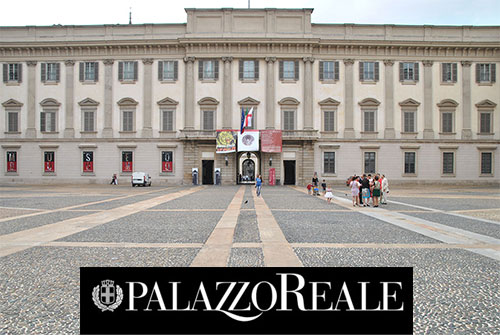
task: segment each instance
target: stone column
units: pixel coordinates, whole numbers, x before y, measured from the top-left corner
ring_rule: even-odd
[[[232,129],[232,113],[233,115],[232,106],[232,70],[231,72],[233,57],[221,57],[224,64],[223,85],[223,100],[222,109],[223,113],[222,128],[225,129]]]
[[[423,135],[424,139],[434,139],[433,121],[433,97],[432,76],[432,72],[433,60],[423,60],[424,72],[424,130]]]
[[[75,134],[74,125],[74,68],[75,60],[66,60],[64,63],[66,67],[65,70],[66,74],[65,85],[65,121],[64,138],[74,138]]]
[[[385,125],[384,139],[395,139],[394,118],[394,91],[393,70],[394,60],[384,60],[385,70]]]
[[[463,116],[462,139],[467,140],[472,139],[471,120],[471,65],[472,61],[462,61],[462,101],[463,105],[462,110]]]
[[[275,103],[276,105],[275,96],[275,83],[274,64],[276,61],[276,57],[266,57],[265,60],[267,62],[266,79],[266,129],[275,129]]]
[[[345,69],[345,91],[344,95],[345,105],[345,113],[344,138],[355,138],[354,126],[353,128],[354,122],[353,120],[354,116],[354,104],[353,100],[354,92],[354,74],[353,69],[354,59],[344,59]]]
[[[114,60],[110,59],[106,59],[102,62],[105,66],[104,91],[104,127],[103,131],[102,136],[108,138],[113,137],[113,75],[113,68]]]
[[[28,78],[27,87],[28,91],[27,94],[27,127],[25,136],[28,138],[36,138],[36,67],[37,61],[28,61],[26,62],[28,69]]]
[[[152,69],[153,59],[149,58],[146,58],[142,60],[144,67],[144,72],[143,95],[143,121],[142,138],[150,138],[153,136],[152,127],[152,73]]]
[[[184,126],[184,130],[194,130],[194,101],[195,97],[194,90],[194,65],[195,57],[185,57],[184,62],[186,63],[185,80],[185,95]]]
[[[314,130],[313,123],[313,80],[312,65],[314,61],[314,57],[305,57],[303,60],[305,64],[304,83],[304,103],[303,114],[304,130]]]

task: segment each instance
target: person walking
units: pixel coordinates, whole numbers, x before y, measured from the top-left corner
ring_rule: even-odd
[[[258,175],[256,179],[256,193],[259,198],[261,193],[262,182],[261,175]]]
[[[387,177],[383,174],[382,175],[382,189],[381,200],[381,204],[387,204],[387,195],[389,192],[389,185]]]
[[[373,187],[373,203],[374,207],[378,207],[379,203],[379,200],[381,192],[381,186],[378,175],[376,175],[374,180]]]
[[[325,195],[324,195],[327,200],[328,203],[331,203],[331,201],[333,198],[332,188],[330,187],[326,187],[325,191]]]
[[[351,191],[353,204],[354,207],[358,205],[359,207],[359,190],[360,184],[357,177],[354,177],[351,182],[349,186],[351,187]]]

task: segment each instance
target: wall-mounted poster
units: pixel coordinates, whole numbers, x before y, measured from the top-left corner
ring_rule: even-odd
[[[218,130],[217,132],[216,143],[216,153],[228,153],[235,152],[236,150],[236,132],[231,130]]]
[[[245,130],[243,134],[239,133],[238,134],[238,152],[245,151],[259,151],[259,131],[257,130]]]
[[[17,172],[17,152],[13,151],[7,151],[7,172]]]
[[[282,131],[280,130],[262,130],[261,133],[261,151],[264,152],[273,153],[277,153],[282,152]]]
[[[173,152],[171,151],[162,151],[162,172],[173,172]]]
[[[55,152],[51,151],[48,151],[44,152],[44,172],[48,173],[52,173],[55,172]]]
[[[91,151],[84,151],[83,154],[83,172],[89,173],[93,172],[93,152]]]
[[[133,152],[131,151],[123,151],[122,154],[122,172],[133,172]]]

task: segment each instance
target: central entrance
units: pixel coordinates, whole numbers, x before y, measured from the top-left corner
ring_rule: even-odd
[[[256,152],[242,152],[238,154],[238,159],[237,184],[254,184],[257,176],[260,172],[260,158],[259,160],[260,153]]]

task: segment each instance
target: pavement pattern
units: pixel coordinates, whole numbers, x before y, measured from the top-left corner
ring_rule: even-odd
[[[128,186],[91,185],[61,186],[0,186],[0,334],[79,334],[79,268],[89,266],[145,266],[218,266],[239,267],[294,266],[320,267],[325,266],[411,266],[414,270],[414,334],[498,334],[500,324],[500,190],[493,188],[392,188],[388,204],[380,207],[353,207],[347,188],[334,189],[335,199],[330,204],[322,197],[308,195],[304,187],[263,187],[262,197],[257,197],[252,186],[218,186],[132,188]]]

